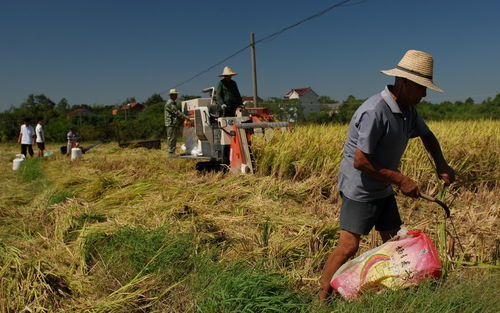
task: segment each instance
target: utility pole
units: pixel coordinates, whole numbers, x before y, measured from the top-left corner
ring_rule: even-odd
[[[258,95],[257,90],[257,81],[256,66],[255,47],[255,43],[254,34],[252,31],[250,35],[251,49],[252,68],[253,80],[253,106],[257,108],[257,99]]]

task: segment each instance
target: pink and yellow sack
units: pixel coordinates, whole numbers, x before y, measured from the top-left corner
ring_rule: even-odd
[[[365,290],[374,288],[379,289],[387,288],[392,290],[405,288],[414,285],[418,284],[428,277],[440,277],[441,273],[441,267],[439,257],[432,241],[422,231],[404,232],[400,231],[399,236],[396,240],[387,242],[378,247],[364,253],[352,260],[344,264],[332,277],[330,284],[336,291],[344,297],[352,300]]]

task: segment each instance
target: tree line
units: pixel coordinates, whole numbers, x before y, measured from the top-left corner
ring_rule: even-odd
[[[121,110],[114,116],[111,111],[117,107],[112,105],[94,105],[76,104],[72,105],[64,98],[56,103],[43,94],[37,95],[30,94],[18,107],[12,107],[0,114],[0,142],[12,142],[16,140],[19,133],[20,126],[25,118],[30,118],[34,126],[37,118],[43,118],[46,140],[54,142],[64,142],[69,128],[76,127],[84,140],[89,141],[103,140],[120,141],[126,141],[140,139],[156,139],[165,137],[164,116],[164,108],[165,100],[158,94],[154,94],[141,103],[145,109],[139,113],[132,110]],[[267,107],[271,113],[280,120],[291,119],[299,123],[348,123],[353,113],[365,99],[358,99],[351,95],[334,108],[325,104],[335,102],[327,96],[321,96],[320,101],[322,105],[321,111],[304,115],[300,103],[296,100],[285,100],[278,98],[269,98],[258,105]],[[500,118],[500,93],[493,98],[488,98],[480,103],[474,103],[473,99],[469,98],[464,101],[433,103],[424,101],[418,105],[417,110],[426,120],[455,120],[496,119]],[[126,99],[123,104],[137,102],[134,97]],[[181,100],[196,98],[198,96],[182,95]]]

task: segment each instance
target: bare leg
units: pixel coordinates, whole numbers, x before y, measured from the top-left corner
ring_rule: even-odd
[[[319,299],[325,299],[329,297],[332,292],[332,288],[330,285],[330,281],[334,273],[350,258],[357,252],[359,245],[360,239],[360,235],[349,232],[341,229],[339,242],[337,246],[334,250],[329,256],[324,266],[322,276],[319,282],[322,289],[318,295]]]

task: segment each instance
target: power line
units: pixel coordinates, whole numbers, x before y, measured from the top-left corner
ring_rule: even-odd
[[[288,26],[281,29],[261,39],[255,41],[255,45],[256,44],[269,40],[270,41],[275,39],[283,33],[300,25],[311,20],[321,16],[330,11],[336,8],[347,5],[351,0],[343,0],[323,10],[308,17]],[[212,69],[230,59],[243,52],[251,46],[250,43],[242,48],[229,55],[229,56],[218,62],[212,65],[206,69],[183,81],[173,86],[173,88],[177,88],[185,84],[206,73]],[[368,0],[361,0],[350,5],[360,4]],[[166,93],[167,91],[161,92]]]
[[[300,21],[293,24],[282,29],[263,38],[255,42],[256,44],[265,41],[269,39],[273,40],[283,33],[304,23],[320,16],[325,14],[326,13],[351,1],[352,0],[344,0],[321,11]]]
[[[248,44],[248,45],[235,52],[229,56],[213,65],[206,69],[202,71],[190,78],[174,86],[173,88],[176,88],[184,84],[209,71],[215,67],[223,63],[228,60],[244,51],[250,47],[250,44]]]

